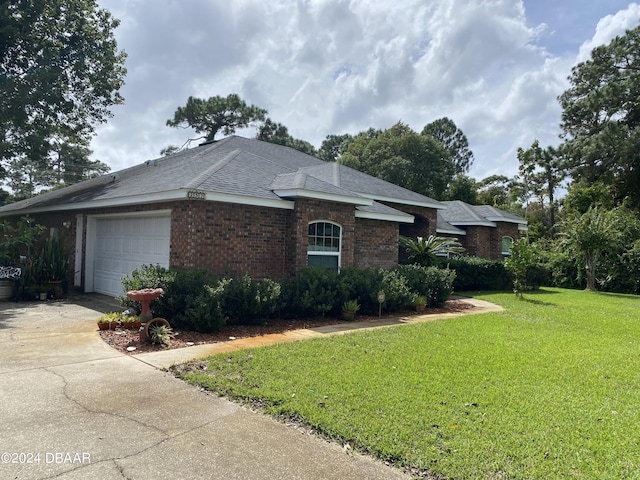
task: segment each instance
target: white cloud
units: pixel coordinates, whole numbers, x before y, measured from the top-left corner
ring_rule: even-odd
[[[155,156],[168,144],[182,144],[191,132],[165,127],[165,123],[190,95],[205,97],[238,93],[246,101],[268,109],[270,118],[287,126],[291,134],[319,146],[327,134],[354,133],[370,128],[386,128],[401,120],[419,132],[425,124],[444,116],[452,118],[468,137],[477,161],[471,173],[479,178],[498,172],[510,175],[517,171],[516,148],[529,146],[536,137],[544,144],[556,143],[561,112],[556,98],[567,86],[566,79],[575,60],[594,45],[638,23],[639,7],[633,3],[628,9],[601,20],[592,38],[570,57],[554,56],[538,42],[545,29],[543,22],[530,28],[522,1],[506,0],[425,0],[239,0],[232,2],[209,0],[151,2],[102,0],[101,5],[123,20],[117,34],[120,46],[129,52],[125,106],[114,108],[116,115],[93,142],[95,155],[116,170]]]
[[[589,59],[591,51],[597,46],[609,44],[611,40],[617,36],[622,35],[628,30],[637,27],[640,22],[640,5],[634,3],[630,3],[627,9],[618,12],[612,15],[607,15],[598,22],[594,36],[590,39],[582,44],[577,59],[578,63]]]

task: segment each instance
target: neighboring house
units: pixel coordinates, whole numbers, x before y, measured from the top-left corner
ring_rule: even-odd
[[[527,221],[523,218],[488,205],[471,205],[461,201],[443,201],[446,209],[438,210],[436,231],[439,236],[456,236],[468,255],[485,257],[495,259],[500,259],[510,255],[511,244],[521,236],[522,232],[527,232]]]
[[[205,267],[221,274],[237,275],[247,272],[255,277],[286,278],[309,264],[334,267],[389,268],[398,263],[398,235],[417,236],[434,235],[441,222],[437,214],[447,208],[445,204],[339,164],[326,162],[289,148],[236,135],[171,155],[5,206],[0,208],[0,218],[17,218],[27,214],[61,238],[70,251],[74,285],[86,291],[114,295],[122,294],[121,278],[143,264],[157,264],[167,267]],[[468,251],[473,228],[449,221],[452,226],[467,231],[459,233]]]

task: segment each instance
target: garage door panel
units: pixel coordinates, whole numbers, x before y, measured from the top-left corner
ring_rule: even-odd
[[[121,279],[143,265],[160,265],[168,268],[169,264],[170,234],[170,216],[159,217],[126,217],[114,219],[98,219],[96,225],[97,238],[95,243],[96,247],[94,258],[94,291],[114,296],[123,294]]]

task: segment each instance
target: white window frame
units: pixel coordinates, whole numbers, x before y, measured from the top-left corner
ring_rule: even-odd
[[[337,267],[339,271],[341,267],[342,242],[343,240],[343,226],[337,223],[327,220],[315,220],[308,223],[307,232],[307,257],[312,256],[326,256],[337,257]],[[328,224],[339,227],[338,247],[338,251],[314,250],[310,250],[309,245],[309,240],[310,236],[308,232],[311,225],[316,224]],[[332,236],[331,238],[336,238]],[[307,262],[308,265],[308,259]]]
[[[514,242],[514,241],[513,237],[509,236],[503,236],[501,240],[501,252],[503,257],[510,256],[511,254],[511,248]],[[505,251],[504,246],[505,239],[509,239],[510,240],[509,247],[508,251]]]

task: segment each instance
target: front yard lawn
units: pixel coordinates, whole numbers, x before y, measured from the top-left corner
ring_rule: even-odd
[[[545,288],[518,301],[513,294],[483,294],[476,297],[503,305],[507,311],[367,331],[209,357],[207,371],[186,373],[187,381],[226,396],[263,405],[269,414],[298,419],[324,435],[394,464],[448,479],[491,478],[499,479],[640,478],[640,297]]]

